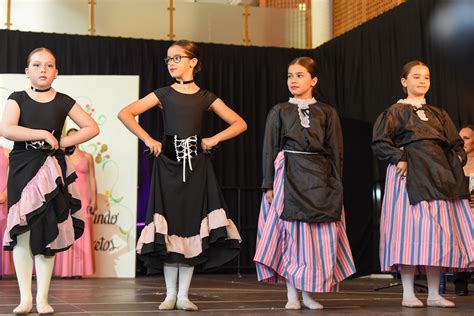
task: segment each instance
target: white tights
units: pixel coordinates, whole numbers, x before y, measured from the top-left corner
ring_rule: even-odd
[[[403,299],[410,299],[415,297],[414,287],[414,283],[415,271],[416,267],[408,265],[401,265],[400,270],[401,278],[403,286]],[[440,268],[432,266],[425,266],[426,270],[427,279],[428,287],[428,300],[437,300],[441,298],[439,293],[440,275]]]
[[[167,291],[165,300],[176,300],[176,298],[181,299],[188,299],[188,294],[193,274],[194,267],[182,264],[164,264],[164,274],[166,286]],[[177,285],[179,281],[179,285],[178,287],[179,291],[177,293]]]
[[[17,243],[13,249],[13,259],[20,291],[20,306],[27,307],[32,305],[32,281],[33,257],[30,246],[30,231],[17,236]],[[36,301],[37,305],[48,305],[48,296],[54,262],[54,256],[50,257],[42,255],[35,255],[34,259],[37,277],[37,290]]]

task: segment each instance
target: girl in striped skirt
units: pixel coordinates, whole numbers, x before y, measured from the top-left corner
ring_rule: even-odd
[[[391,106],[379,116],[374,126],[372,147],[375,155],[380,159],[389,160],[381,218],[380,260],[382,271],[400,271],[403,287],[402,307],[422,307],[423,303],[414,294],[414,272],[426,273],[429,291],[427,305],[437,307],[455,307],[454,303],[440,296],[439,290],[440,271],[465,270],[474,267],[473,216],[469,206],[469,195],[468,186],[462,167],[466,162],[466,154],[463,148],[463,142],[448,114],[442,109],[426,104],[424,97],[430,86],[430,75],[428,67],[420,61],[412,61],[403,66],[401,84],[408,97]]]
[[[275,105],[268,115],[266,126],[263,153],[263,182],[262,187],[265,191],[262,201],[258,227],[257,246],[254,260],[256,264],[259,281],[271,283],[286,283],[288,300],[285,309],[301,309],[301,304],[298,297],[297,289],[302,291],[303,305],[310,309],[320,309],[324,307],[312,299],[309,293],[334,291],[338,289],[338,283],[355,272],[352,256],[345,230],[341,176],[342,172],[342,133],[337,112],[330,106],[315,100],[312,96],[312,91],[317,82],[317,64],[312,58],[300,57],[291,62],[288,69],[288,88],[294,96],[289,101]]]

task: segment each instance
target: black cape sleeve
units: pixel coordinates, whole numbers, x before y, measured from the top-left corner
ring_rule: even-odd
[[[213,92],[209,91],[206,90],[204,93],[204,102],[206,106],[206,110],[209,110],[211,106],[218,98]]]
[[[442,110],[442,116],[445,136],[449,144],[450,148],[461,160],[461,165],[464,166],[467,162],[467,155],[464,149],[464,142],[460,137],[456,128],[454,124],[446,111]]]
[[[338,114],[334,109],[331,109],[327,118],[327,123],[326,127],[325,140],[326,147],[330,158],[334,163],[336,169],[340,177],[342,178],[343,166],[343,139],[342,130]]]
[[[406,155],[403,150],[395,146],[394,142],[396,121],[397,119],[390,109],[389,109],[380,114],[375,123],[373,128],[372,149],[374,154],[378,159],[383,160],[389,160],[392,164],[396,164],[400,161],[406,161]]]
[[[9,100],[14,100],[19,106],[24,102],[26,98],[25,95],[27,93],[22,93],[21,91],[18,91],[11,93],[8,97]]]
[[[74,99],[69,96],[65,94],[61,94],[62,100],[61,104],[63,104],[66,114],[70,112],[70,111],[76,103],[75,99]]]
[[[279,112],[275,106],[268,114],[266,123],[264,140],[263,149],[263,174],[262,189],[273,189],[274,171],[274,161],[277,155],[280,150],[280,141],[281,123],[279,115]]]

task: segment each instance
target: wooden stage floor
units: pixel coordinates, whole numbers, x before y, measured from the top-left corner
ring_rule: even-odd
[[[210,275],[195,275],[191,286],[190,297],[201,309],[197,312],[172,311],[159,312],[157,308],[159,303],[164,297],[164,281],[162,277],[140,277],[133,279],[53,279],[50,294],[50,302],[56,310],[55,315],[156,315],[223,315],[364,315],[407,315],[412,316],[431,315],[438,316],[461,315],[474,315],[474,296],[455,297],[452,284],[448,284],[445,296],[457,303],[457,308],[451,309],[430,308],[412,309],[401,307],[401,286],[374,292],[374,288],[387,284],[390,280],[352,278],[344,282],[339,293],[314,294],[314,298],[325,306],[325,310],[313,311],[305,309],[298,311],[286,311],[284,307],[286,300],[286,290],[284,286],[266,285],[257,282],[255,275]],[[19,301],[18,287],[15,279],[5,278],[0,281],[0,315],[9,315]],[[419,293],[419,298],[426,301],[427,292]],[[472,284],[470,290],[474,292]]]

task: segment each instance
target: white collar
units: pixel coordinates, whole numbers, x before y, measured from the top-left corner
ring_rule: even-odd
[[[297,99],[293,97],[290,97],[288,102],[293,104],[300,105],[306,105],[313,104],[317,102],[314,97],[310,99]]]
[[[316,101],[314,97],[310,99],[297,99],[293,97],[289,99],[289,103],[297,105],[298,115],[299,113],[300,124],[305,128],[309,128],[310,126],[309,111],[309,105],[312,104],[316,103]]]
[[[420,108],[422,107],[422,105],[426,104],[426,100],[424,98],[422,99],[401,99],[397,101],[397,103],[406,104],[412,105],[413,107]]]

